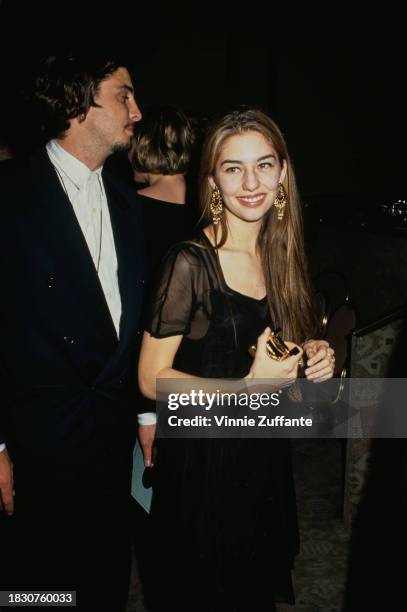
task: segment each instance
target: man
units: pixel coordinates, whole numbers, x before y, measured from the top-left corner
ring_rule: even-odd
[[[50,57],[36,81],[36,97],[49,143],[26,161],[10,161],[1,178],[0,193],[3,229],[1,238],[3,295],[0,306],[1,320],[0,501],[4,511],[0,525],[1,555],[0,590],[77,590],[77,609],[117,612],[125,608],[130,564],[130,542],[127,519],[132,449],[136,433],[135,408],[136,365],[135,360],[137,326],[142,299],[144,270],[140,214],[130,189],[102,169],[107,156],[130,146],[134,124],[141,119],[129,74],[123,64],[109,58]]]

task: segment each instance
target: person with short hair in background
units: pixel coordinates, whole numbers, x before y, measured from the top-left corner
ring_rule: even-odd
[[[169,106],[152,107],[143,111],[143,118],[136,130],[129,156],[135,182],[139,185],[138,193],[144,222],[146,249],[149,265],[153,274],[163,256],[171,245],[189,236],[192,230],[192,216],[191,205],[188,201],[188,186],[187,175],[190,164],[194,142],[194,134],[189,120],[181,109]]]

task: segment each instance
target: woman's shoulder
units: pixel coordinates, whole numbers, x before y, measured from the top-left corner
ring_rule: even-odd
[[[176,257],[180,255],[192,261],[201,261],[205,260],[206,256],[212,252],[213,250],[205,238],[202,232],[198,232],[189,239],[177,242],[170,247],[167,253],[166,257]]]
[[[175,243],[167,252],[163,260],[163,266],[167,268],[171,267],[183,275],[195,275],[199,274],[203,271],[208,272],[213,266],[213,250],[210,245],[205,240],[205,238],[200,231],[190,239]]]

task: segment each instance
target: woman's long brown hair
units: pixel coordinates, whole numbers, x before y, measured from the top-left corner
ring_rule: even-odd
[[[213,124],[209,130],[203,148],[200,175],[200,204],[205,225],[212,223],[210,208],[212,190],[208,178],[214,176],[216,165],[222,148],[228,138],[234,135],[255,131],[261,134],[273,145],[281,164],[286,160],[287,170],[283,184],[287,195],[287,203],[282,221],[277,218],[277,209],[273,206],[264,218],[257,241],[264,272],[268,301],[274,325],[281,328],[285,339],[299,343],[313,336],[317,329],[317,325],[308,273],[304,244],[304,237],[301,204],[294,173],[283,135],[272,119],[262,111],[255,109],[240,109],[229,113]],[[226,217],[223,213],[219,226],[213,226],[215,231],[215,248],[221,248],[226,242],[228,235]]]

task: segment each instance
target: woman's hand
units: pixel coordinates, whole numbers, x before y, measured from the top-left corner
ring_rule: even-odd
[[[335,366],[335,355],[334,351],[330,346],[328,342],[324,340],[309,340],[302,345],[307,358],[306,363],[306,368],[304,372],[307,379],[317,383],[325,381],[333,377]]]
[[[278,386],[287,386],[293,383],[296,379],[298,375],[298,366],[303,352],[300,347],[291,342],[286,342],[286,345],[291,349],[296,346],[299,350],[298,354],[288,357],[282,361],[278,361],[271,358],[267,355],[266,348],[267,341],[271,332],[271,328],[266,328],[264,332],[259,336],[257,343],[257,348],[253,362],[248,375],[246,379],[275,379]]]

